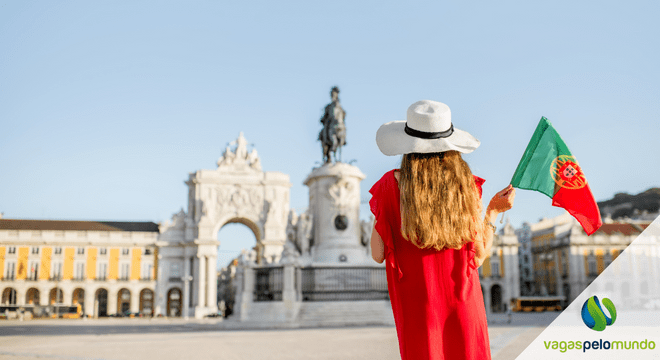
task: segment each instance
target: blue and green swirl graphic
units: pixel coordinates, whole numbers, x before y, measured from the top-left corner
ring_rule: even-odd
[[[603,298],[602,303],[608,311],[611,316],[611,318],[606,315],[601,307],[600,303],[597,296],[591,296],[584,304],[581,311],[581,315],[585,325],[594,330],[599,331],[603,331],[608,326],[614,324],[617,316],[615,307],[612,301],[607,298]]]

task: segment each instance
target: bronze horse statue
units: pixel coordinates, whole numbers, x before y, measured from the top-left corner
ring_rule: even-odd
[[[324,163],[331,163],[331,152],[335,162],[341,161],[341,147],[346,145],[346,129],[344,120],[346,114],[341,105],[338,98],[339,90],[336,86],[331,89],[331,96],[332,102],[326,105],[323,116],[320,121],[323,125],[323,129],[319,133],[319,139],[322,143]],[[336,155],[339,150],[339,156]]]

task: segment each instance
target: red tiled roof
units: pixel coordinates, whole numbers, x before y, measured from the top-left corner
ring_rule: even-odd
[[[640,234],[641,232],[638,227],[644,229],[650,225],[648,224],[641,224],[619,223],[610,223],[608,224],[604,224],[597,230],[596,234],[606,234],[608,235],[617,234],[627,235],[625,236]]]
[[[67,230],[88,231],[125,231],[148,232],[158,232],[158,224],[151,222],[118,222],[96,221],[70,221],[48,220],[28,220],[6,219],[0,219],[0,230],[56,230],[63,231]]]

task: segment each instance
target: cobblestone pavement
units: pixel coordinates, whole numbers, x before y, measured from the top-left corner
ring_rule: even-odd
[[[0,321],[0,359],[212,359],[243,360],[270,359],[274,360],[295,359],[371,359],[376,358],[380,360],[399,359],[395,327],[363,327],[296,329],[238,329],[239,324],[230,321],[220,322],[209,320],[198,321],[126,319],[108,319],[104,320],[77,320],[73,321],[51,320],[23,322],[13,321]],[[514,359],[557,315],[551,314],[515,314],[510,324],[505,316],[489,318],[489,332],[494,360]]]

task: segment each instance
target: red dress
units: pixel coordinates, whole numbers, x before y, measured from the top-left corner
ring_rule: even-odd
[[[384,242],[388,285],[402,359],[407,360],[443,359],[450,360],[473,359],[491,359],[485,307],[480,285],[473,242],[468,243],[459,250],[447,249],[440,251],[419,248],[401,236],[400,195],[397,181],[392,170],[385,174],[371,189],[370,207],[376,219],[376,230]],[[475,176],[475,182],[480,193],[484,180]]]

